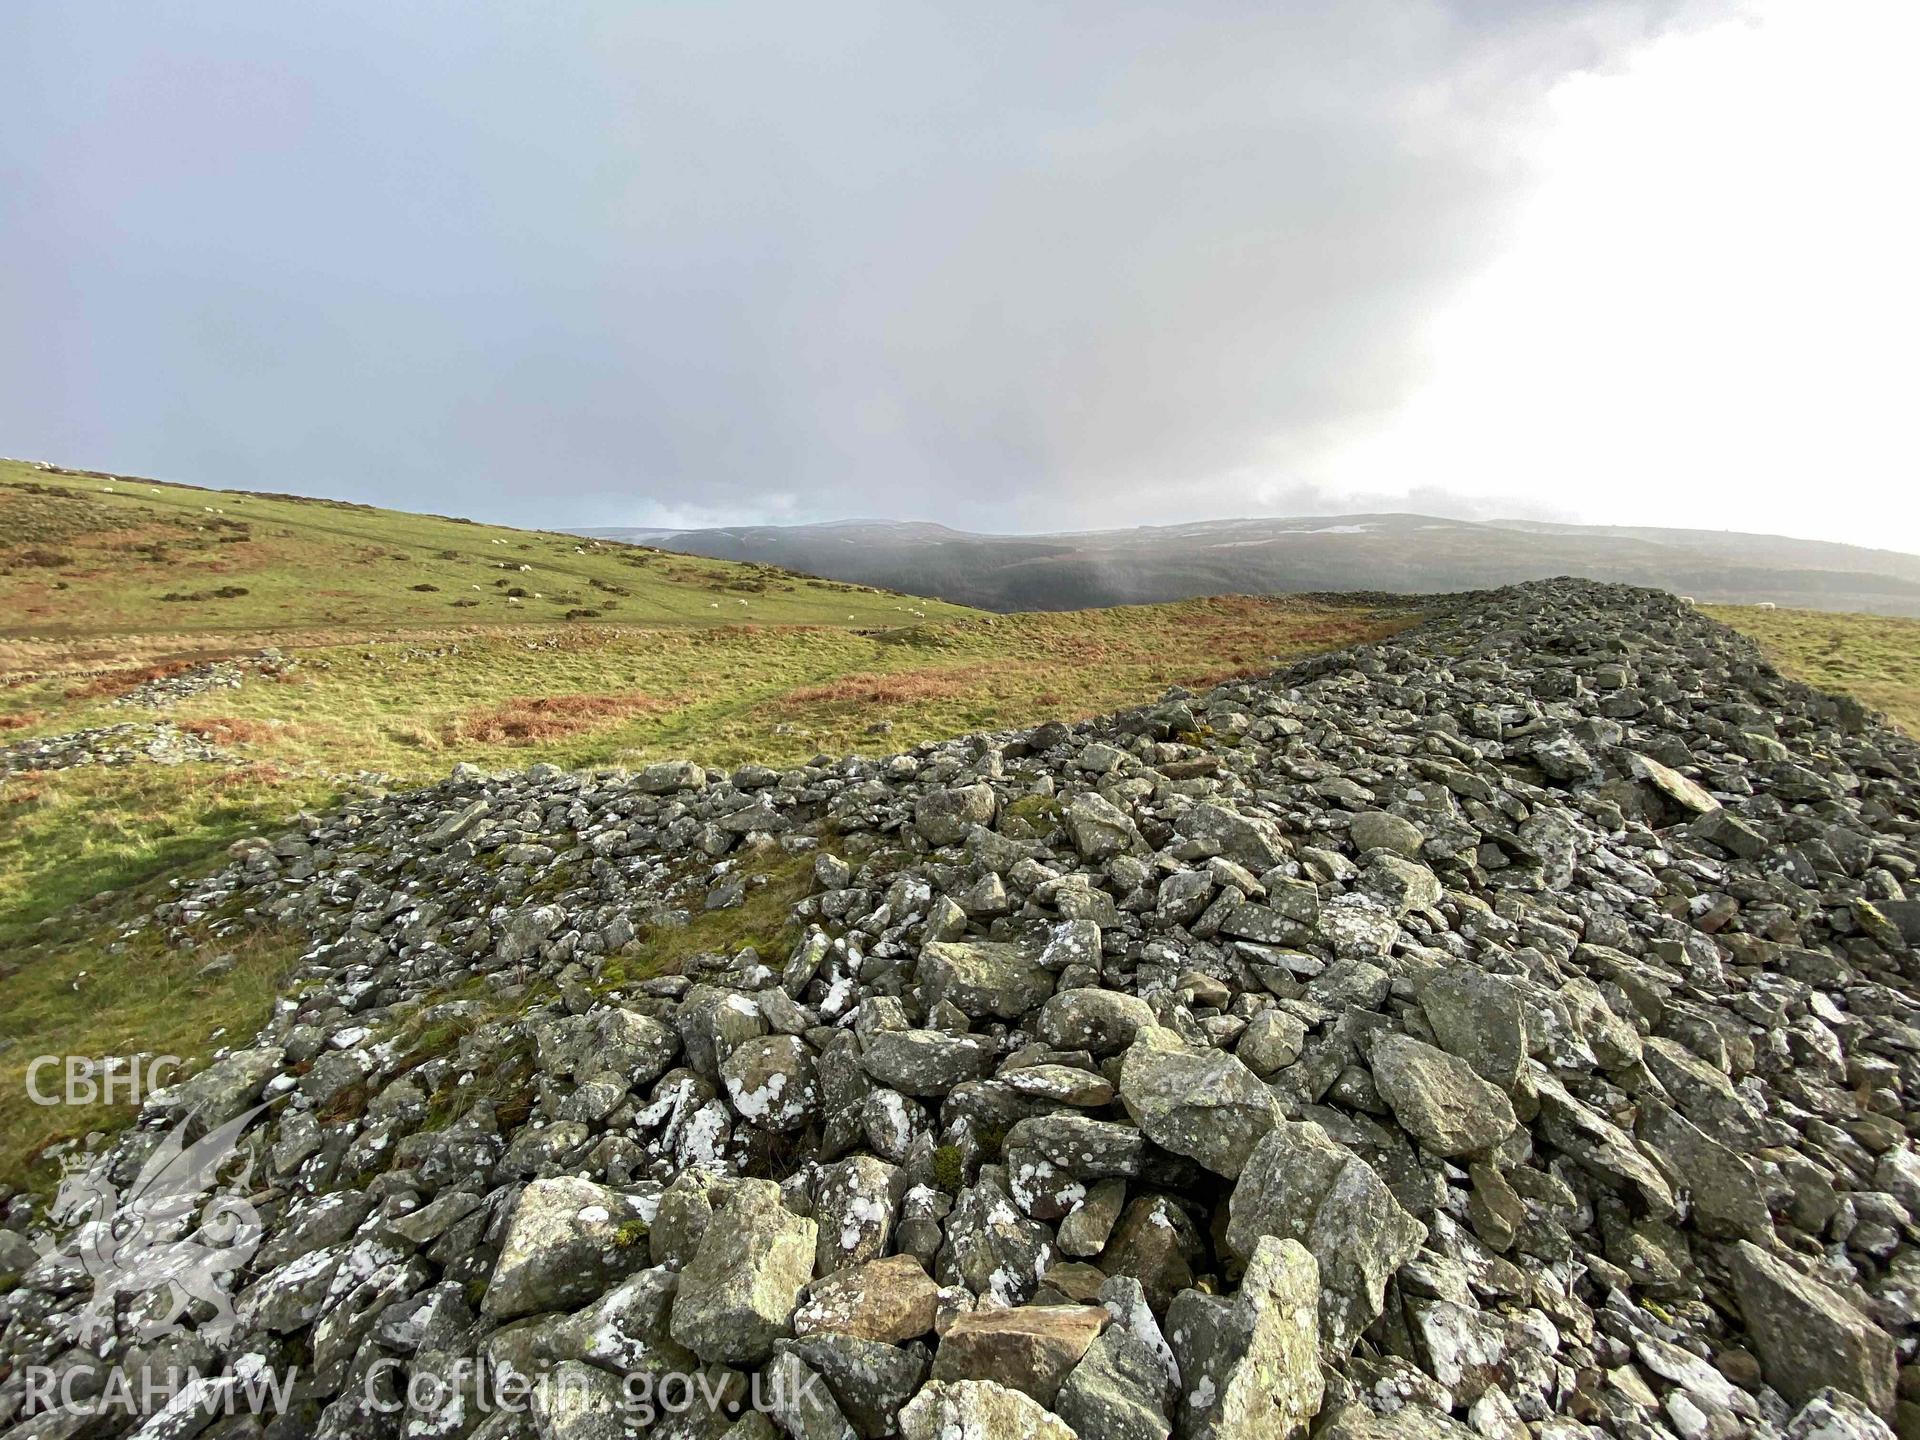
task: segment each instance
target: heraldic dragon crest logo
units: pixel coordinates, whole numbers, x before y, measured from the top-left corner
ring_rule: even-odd
[[[41,1247],[43,1263],[78,1270],[93,1292],[74,1316],[76,1338],[84,1344],[115,1331],[118,1302],[128,1300],[131,1338],[147,1342],[183,1328],[190,1318],[197,1332],[213,1339],[236,1325],[231,1293],[235,1278],[261,1243],[263,1226],[248,1199],[253,1157],[238,1146],[240,1138],[266,1105],[256,1107],[189,1142],[189,1120],[176,1124],[152,1151],[124,1196],[112,1185],[106,1156],[75,1164],[63,1162],[63,1178],[47,1214],[58,1227],[75,1227],[64,1241],[46,1240]]]

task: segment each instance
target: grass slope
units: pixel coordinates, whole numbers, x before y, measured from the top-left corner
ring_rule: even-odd
[[[41,1108],[26,1102],[24,1069],[33,1055],[169,1053],[210,1060],[220,1039],[256,1028],[303,943],[224,915],[172,938],[132,927],[172,879],[217,865],[230,845],[367,786],[429,783],[463,760],[489,768],[626,765],[682,755],[716,766],[798,763],[820,753],[889,753],[935,737],[1090,715],[1391,632],[1411,616],[1285,597],[1220,599],[1099,611],[996,616],[746,565],[338,504],[49,472],[8,461],[0,470],[0,745],[101,725],[163,721],[201,734],[233,756],[231,763],[97,765],[0,777],[0,1186],[49,1178],[30,1162],[52,1141],[129,1119],[127,1107]],[[159,712],[114,703],[165,659],[181,664],[274,643],[300,661],[289,673],[184,699]],[[726,914],[685,942],[724,943],[756,913]]]
[[[1842,614],[1806,609],[1765,610],[1753,607],[1712,607],[1706,612],[1757,639],[1768,657],[1782,672],[1816,686],[1853,697],[1886,716],[1909,736],[1920,739],[1920,619],[1874,615]]]
[[[284,643],[315,634],[491,624],[542,625],[566,619],[698,628],[740,622],[870,627],[965,615],[962,608],[756,565],[675,555],[640,547],[309,498],[223,491],[0,460],[0,638],[29,663],[58,654],[57,646],[96,639],[274,637]]]

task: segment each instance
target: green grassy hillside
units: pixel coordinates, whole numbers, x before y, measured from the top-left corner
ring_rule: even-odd
[[[742,622],[869,627],[970,614],[959,607],[754,565],[674,555],[635,546],[307,498],[221,491],[0,460],[0,641],[74,641],[102,637],[273,635],[285,640],[316,633],[479,624],[524,626],[574,621],[703,627]]]
[[[1706,612],[1756,638],[1767,656],[1782,672],[1822,688],[1852,696],[1885,715],[1909,735],[1920,739],[1920,619],[1793,609],[1766,610],[1753,607],[1710,607]]]

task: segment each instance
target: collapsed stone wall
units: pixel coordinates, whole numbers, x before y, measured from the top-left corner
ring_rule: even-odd
[[[1916,956],[1920,752],[1853,704],[1780,678],[1744,638],[1661,593],[1563,579],[1450,599],[1402,636],[1104,719],[731,776],[676,761],[625,774],[455,772],[443,785],[370,799],[257,843],[153,916],[180,935],[264,919],[305,929],[316,944],[264,1032],[150,1104],[141,1126],[100,1151],[94,1176],[124,1198],[168,1143],[209,1133],[247,1161],[255,1228],[218,1293],[178,1305],[163,1244],[100,1278],[76,1191],[53,1213],[13,1201],[0,1266],[25,1272],[0,1307],[1,1403],[25,1435],[123,1434],[141,1420],[37,1405],[22,1378],[37,1366],[97,1393],[114,1365],[166,1366],[214,1377],[289,1366],[299,1381],[280,1415],[148,1420],[148,1434],[599,1437],[637,1429],[630,1378],[699,1375],[723,1403],[647,1416],[645,1434],[823,1439],[1042,1437],[1838,1437],[1920,1433]],[[809,879],[790,945],[726,948],[650,974],[651,938],[742,904],[795,868]],[[530,1403],[494,1406],[480,1377],[524,1379]],[[165,1217],[168,1241],[203,1235],[193,1210]]]

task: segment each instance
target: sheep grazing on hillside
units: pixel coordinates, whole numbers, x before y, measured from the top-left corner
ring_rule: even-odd
[[[1778,608],[1775,602],[1757,602],[1755,606],[1756,609],[1772,611]]]

